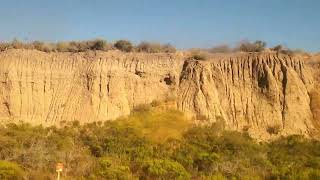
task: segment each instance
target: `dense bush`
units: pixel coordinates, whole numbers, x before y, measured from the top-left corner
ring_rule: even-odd
[[[153,159],[145,162],[142,168],[143,170],[143,175],[147,180],[147,178],[156,179],[179,179],[183,180],[186,179],[190,179],[190,175],[181,164],[175,161],[167,159]]]
[[[196,127],[191,125],[184,121],[183,114],[176,111],[161,111],[154,108],[143,109],[134,112],[128,117],[105,123],[98,122],[82,125],[77,122],[64,123],[60,128],[53,127],[31,126],[27,124],[10,124],[0,127],[0,158],[6,161],[0,161],[0,178],[13,177],[19,178],[23,176],[30,179],[54,179],[56,175],[54,167],[56,162],[62,162],[65,166],[62,176],[66,179],[320,179],[320,141],[306,139],[301,136],[294,136],[284,137],[269,143],[257,142],[246,134],[220,129],[216,125]]]
[[[125,180],[134,179],[134,177],[131,172],[129,167],[125,165],[121,165],[121,162],[117,162],[120,160],[114,159],[116,158],[111,159],[107,157],[103,157],[98,160],[98,166],[95,173],[97,177],[99,177],[105,179],[114,179],[116,180],[121,179]]]
[[[120,40],[118,41],[114,44],[115,48],[116,48],[122,51],[127,52],[131,52],[133,50],[133,46],[131,42],[127,40]]]
[[[258,40],[252,43],[248,41],[246,41],[240,42],[238,49],[243,52],[262,52],[266,47],[266,42]]]
[[[10,162],[1,160],[0,163],[0,179],[16,180],[23,179],[23,174],[24,174],[22,169],[15,163]]]

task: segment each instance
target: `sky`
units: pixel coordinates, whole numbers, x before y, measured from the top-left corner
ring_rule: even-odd
[[[291,48],[301,48],[311,52],[320,51],[320,0],[0,0],[0,41],[8,41],[15,38],[26,41],[40,40],[52,42],[74,40],[85,40],[99,38],[103,38],[109,41],[114,41],[120,39],[127,39],[137,43],[143,40],[172,44],[181,49],[195,47],[206,48],[221,44],[234,44],[243,40],[265,40],[270,47],[277,44],[283,44]]]

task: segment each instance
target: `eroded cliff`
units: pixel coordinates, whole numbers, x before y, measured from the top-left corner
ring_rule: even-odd
[[[81,122],[104,121],[127,115],[137,105],[150,103],[155,100],[162,101],[169,99],[173,100],[177,108],[187,114],[194,122],[199,123],[221,122],[228,129],[246,131],[258,138],[269,138],[274,135],[303,134],[310,137],[316,130],[310,104],[310,92],[314,90],[314,81],[309,66],[307,66],[302,58],[273,53],[241,53],[229,55],[216,55],[205,61],[188,60],[184,53],[166,54],[122,53],[117,51],[105,52],[94,51],[81,53],[48,53],[31,50],[8,50],[0,53],[0,118],[2,122],[15,122],[20,121],[48,125],[57,124],[61,121],[70,121],[77,120]]]

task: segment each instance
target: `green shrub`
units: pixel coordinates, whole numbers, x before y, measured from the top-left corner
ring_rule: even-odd
[[[220,158],[219,154],[215,153],[202,152],[198,154],[197,155],[195,158],[194,163],[197,168],[198,171],[202,171],[208,173],[213,172],[217,167],[218,163],[217,162]]]
[[[174,161],[166,159],[153,159],[148,161],[144,164],[142,168],[144,172],[145,176],[146,176],[151,179],[176,179],[185,180],[190,179],[190,175],[185,169],[182,165]]]
[[[119,40],[114,44],[115,48],[116,48],[124,52],[131,52],[133,50],[133,46],[131,42],[127,40]]]
[[[9,180],[16,180],[23,179],[24,173],[22,169],[15,163],[10,162],[6,161],[0,161],[0,179]]]
[[[111,159],[107,157],[104,157],[99,159],[99,163],[98,167],[96,171],[97,176],[98,176],[104,179],[117,180],[129,180],[133,179],[133,176],[131,172],[129,167],[124,165],[121,165],[116,162],[116,160]]]

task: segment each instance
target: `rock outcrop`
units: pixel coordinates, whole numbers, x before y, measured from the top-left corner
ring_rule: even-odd
[[[31,50],[8,50],[0,53],[0,120],[5,123],[22,121],[37,124],[53,125],[63,121],[70,121],[77,120],[81,122],[103,121],[115,119],[120,116],[128,115],[133,108],[141,104],[148,104],[155,100],[162,101],[168,99],[175,99],[176,107],[185,113],[197,123],[205,123],[220,122],[224,124],[225,128],[240,131],[247,131],[254,136],[261,139],[267,139],[276,135],[302,134],[310,137],[315,130],[312,112],[310,106],[310,92],[314,86],[313,78],[310,69],[301,58],[272,53],[241,53],[229,55],[216,55],[205,61],[188,60],[184,53],[166,54],[123,53],[117,51],[105,52],[63,53],[48,53]]]

